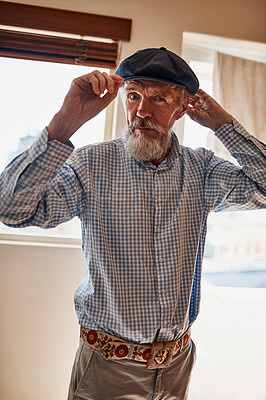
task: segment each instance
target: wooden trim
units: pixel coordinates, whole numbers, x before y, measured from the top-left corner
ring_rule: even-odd
[[[96,37],[108,38],[119,41],[129,41],[131,32],[131,21],[130,19],[105,16],[87,13],[76,12],[51,8],[34,6],[22,4],[6,2],[0,1],[0,24],[5,25],[60,32],[91,36]]]
[[[43,35],[32,34],[20,32],[0,30],[0,55],[7,57],[38,60],[43,61],[86,65],[110,68],[115,68],[118,50],[118,43],[108,43],[65,38]]]

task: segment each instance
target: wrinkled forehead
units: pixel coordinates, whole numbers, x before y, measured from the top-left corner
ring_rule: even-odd
[[[175,94],[176,93],[180,93],[181,88],[174,85],[172,85],[165,83],[156,81],[143,79],[140,79],[136,80],[129,80],[125,81],[123,87],[126,92],[134,90],[139,91],[144,91],[154,93],[152,92],[157,92],[165,96],[171,96]]]

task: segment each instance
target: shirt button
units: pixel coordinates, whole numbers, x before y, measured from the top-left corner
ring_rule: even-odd
[[[161,257],[159,259],[160,264],[161,263],[165,260]]]
[[[50,154],[53,158],[55,156],[55,152],[53,151],[51,151]]]
[[[158,233],[162,230],[158,227],[156,230],[157,233],[158,231]]]
[[[232,132],[228,135],[231,137],[235,136],[234,135],[234,133]]]
[[[159,203],[161,202],[161,198],[159,197],[157,200],[158,204]]]
[[[162,289],[162,294],[165,294],[166,292],[166,290],[164,289]]]
[[[45,145],[41,145],[40,148],[40,150],[45,151],[46,147]]]

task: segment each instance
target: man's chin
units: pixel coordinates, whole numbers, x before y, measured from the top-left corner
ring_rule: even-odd
[[[136,128],[131,132],[132,136],[136,137],[140,137],[141,136],[148,139],[148,138],[157,140],[156,139],[160,140],[164,134],[159,132],[158,131],[154,129],[142,128]]]
[[[155,160],[159,160],[162,156],[166,154],[168,150],[170,142],[170,138],[169,134],[164,136],[159,141],[157,136],[156,139],[150,135],[146,134],[142,132],[136,132],[140,128],[135,128],[133,132],[126,127],[122,135],[123,142],[126,150],[135,158],[142,161]],[[157,134],[159,132],[155,131]]]

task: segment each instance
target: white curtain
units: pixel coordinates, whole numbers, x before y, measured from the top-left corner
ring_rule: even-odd
[[[258,62],[237,57],[217,52],[215,58],[213,78],[213,97],[248,130],[252,134],[261,141],[266,142],[266,63]],[[228,152],[216,140],[213,148],[217,155],[228,158]]]

